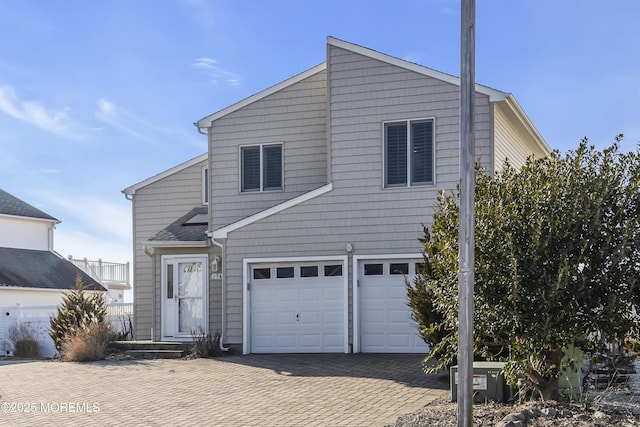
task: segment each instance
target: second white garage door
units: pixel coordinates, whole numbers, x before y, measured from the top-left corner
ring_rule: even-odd
[[[413,260],[362,260],[358,263],[360,327],[360,351],[365,352],[390,353],[427,353],[429,348],[419,335],[416,324],[412,317],[412,310],[407,306],[408,300],[405,284],[405,279],[411,280],[415,275],[417,262]]]
[[[250,340],[252,353],[306,353],[345,352],[345,286],[342,263],[334,262],[319,263],[309,262],[303,263],[270,265],[266,264],[251,264],[250,269],[251,279],[250,296]]]

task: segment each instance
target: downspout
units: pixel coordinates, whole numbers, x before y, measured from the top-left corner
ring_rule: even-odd
[[[221,252],[221,296],[221,335],[219,345],[220,349],[225,352],[229,351],[231,349],[224,346],[226,318],[226,257],[224,245],[213,238],[213,233],[210,231],[206,231],[207,236],[210,238],[212,243],[220,248]],[[208,131],[203,131],[196,121],[193,126],[196,126],[198,132],[202,135],[209,136]],[[213,205],[210,196],[209,201],[209,206]],[[209,164],[210,157],[208,161]],[[211,177],[210,173],[209,177]]]
[[[48,250],[51,252],[55,251],[54,250],[54,231],[56,223],[55,222],[51,222],[51,224],[48,229]]]
[[[226,313],[226,256],[223,244],[216,241],[213,237],[213,232],[207,231],[207,235],[211,238],[211,242],[216,246],[218,246],[221,250],[222,261],[221,262],[221,276],[222,274],[221,283],[221,321],[222,325],[221,330],[220,345],[220,349],[225,352],[230,350],[230,348],[224,346],[223,342],[225,337]]]

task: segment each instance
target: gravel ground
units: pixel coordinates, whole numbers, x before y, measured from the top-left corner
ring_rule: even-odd
[[[484,427],[495,426],[506,427],[529,426],[619,426],[623,427],[640,426],[640,398],[638,394],[632,395],[623,391],[607,392],[608,396],[600,401],[595,403],[589,408],[580,405],[534,402],[516,405],[502,404],[498,403],[476,404],[473,408],[473,427]],[[451,402],[447,399],[441,399],[433,402],[420,411],[400,417],[394,426],[399,427],[442,427],[457,426],[457,403]]]
[[[618,426],[623,427],[640,426],[640,363],[640,359],[636,359],[636,373],[627,385],[596,392],[589,392],[585,397],[589,405],[565,403],[533,401],[517,404],[488,403],[484,404],[473,404],[473,427],[560,426],[564,427],[601,426]],[[457,403],[445,398],[434,401],[419,411],[399,417],[393,427],[442,427],[457,426]]]

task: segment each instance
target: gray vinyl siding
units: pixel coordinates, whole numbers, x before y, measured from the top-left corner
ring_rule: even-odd
[[[242,343],[242,258],[344,256],[347,242],[353,244],[356,255],[375,254],[419,254],[422,224],[430,224],[438,189],[454,190],[459,177],[459,87],[331,46],[328,53],[331,165],[333,190],[329,193],[230,233],[226,240],[227,270],[227,309],[228,317],[227,344]],[[383,189],[383,121],[431,118],[435,120],[435,185]],[[476,94],[476,155],[485,163],[492,166],[492,113],[488,95]],[[285,162],[290,162],[289,152],[285,149]],[[350,257],[349,274],[353,268]],[[349,312],[351,330],[353,321]]]
[[[201,185],[202,169],[206,164],[206,160],[137,190],[133,197],[134,261],[134,299],[135,339],[151,339],[151,327],[157,339],[160,333],[160,309],[159,274],[160,264],[159,257],[154,267],[154,259],[145,254],[143,247],[143,243],[171,223],[186,213],[192,208],[202,206],[202,192]],[[202,248],[199,253],[205,253],[208,249]],[[156,319],[151,319],[154,314]]]
[[[504,102],[498,102],[494,104],[494,118],[495,160],[496,170],[500,170],[504,164],[506,158],[513,167],[520,168],[526,161],[527,157],[532,156],[539,158],[546,156],[548,153],[541,150],[531,136],[524,128],[521,122],[516,119],[512,111],[506,106]]]
[[[311,190],[327,182],[326,111],[326,73],[322,71],[267,97],[214,121],[209,132],[209,150],[211,161],[211,186],[216,202],[211,211],[213,228],[217,228],[229,224]],[[240,146],[283,143],[284,169],[283,191],[245,193],[240,193]]]

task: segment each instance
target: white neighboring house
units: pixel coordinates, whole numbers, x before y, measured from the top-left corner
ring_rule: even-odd
[[[26,307],[43,306],[54,307],[60,305],[63,294],[74,287],[76,275],[80,274],[88,291],[106,291],[102,285],[68,260],[53,251],[53,238],[55,225],[60,221],[16,197],[0,189],[0,307],[2,311],[0,318],[0,354],[4,354],[9,349],[8,334],[11,324],[15,323],[11,317]],[[18,314],[18,319],[26,319],[23,314]]]

